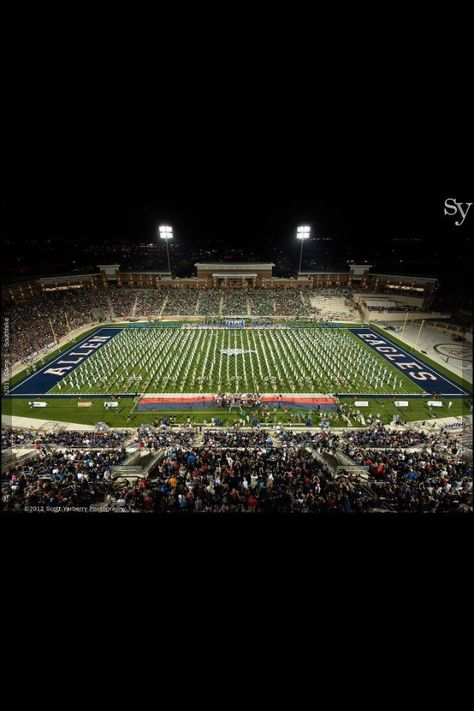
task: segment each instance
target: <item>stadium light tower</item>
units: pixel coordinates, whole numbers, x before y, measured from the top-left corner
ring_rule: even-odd
[[[302,259],[303,247],[304,241],[310,238],[310,234],[311,228],[308,226],[299,226],[297,229],[297,239],[301,240],[301,246],[299,266],[298,275],[301,271]]]
[[[161,225],[159,228],[159,235],[161,239],[165,240],[166,246],[168,265],[169,272],[171,275],[170,259],[169,252],[168,241],[173,238],[173,229],[169,226],[165,226]]]

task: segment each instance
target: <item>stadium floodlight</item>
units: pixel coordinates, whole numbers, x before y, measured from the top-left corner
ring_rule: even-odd
[[[297,239],[301,240],[301,244],[300,257],[298,274],[300,274],[302,261],[303,245],[305,240],[310,238],[310,234],[311,230],[310,226],[299,226],[297,229],[297,233],[296,235]]]
[[[305,239],[309,238],[311,229],[309,226],[301,226],[297,228],[297,238],[301,239]]]
[[[173,238],[173,231],[172,227],[164,225],[159,225],[159,234],[160,238],[165,240],[166,246],[169,273],[171,274],[170,260],[168,244],[168,241]]]

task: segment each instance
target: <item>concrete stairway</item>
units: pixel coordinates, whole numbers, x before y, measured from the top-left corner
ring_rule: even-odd
[[[115,318],[115,313],[114,311],[112,302],[109,296],[107,294],[107,301],[109,306],[109,310],[111,318]]]
[[[160,319],[163,315],[169,298],[167,295],[164,300],[160,311],[158,315],[158,316]]]

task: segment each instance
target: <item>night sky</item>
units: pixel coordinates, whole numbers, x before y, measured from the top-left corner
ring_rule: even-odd
[[[465,203],[474,201],[470,195],[381,196],[377,195],[308,195],[303,197],[265,196],[169,196],[129,197],[125,196],[63,197],[39,200],[23,199],[2,199],[2,217],[5,246],[2,259],[4,279],[23,278],[40,269],[42,273],[89,268],[104,256],[120,263],[127,260],[117,253],[116,244],[136,245],[156,241],[156,226],[161,223],[169,223],[174,227],[175,238],[172,250],[174,272],[180,276],[193,276],[191,260],[215,261],[270,260],[281,266],[282,274],[297,270],[299,246],[295,236],[297,224],[311,224],[313,239],[304,245],[303,269],[346,269],[348,260],[367,262],[380,270],[390,269],[394,273],[436,275],[455,290],[467,277],[467,258],[471,251],[474,228],[474,206],[461,227],[454,224],[459,215],[452,217],[443,215],[445,198],[454,197]],[[165,268],[164,250],[159,249],[153,266],[148,261],[143,267]]]

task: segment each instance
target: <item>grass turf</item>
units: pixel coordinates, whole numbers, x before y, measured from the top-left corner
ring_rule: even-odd
[[[133,399],[122,399],[118,413],[113,415],[102,406],[110,397],[94,399],[91,409],[77,408],[77,399],[52,399],[44,398],[48,404],[47,408],[36,410],[30,409],[26,399],[4,397],[2,401],[2,414],[23,416],[33,418],[93,425],[99,421],[104,421],[111,426],[136,426],[142,423],[152,423],[166,416],[175,416],[177,424],[186,424],[188,417],[196,424],[220,415],[224,425],[233,424],[238,415],[233,411],[230,415],[226,409],[214,409],[197,411],[179,410],[135,413]],[[411,399],[408,395],[409,408],[395,408],[392,398],[369,399],[369,407],[361,409],[363,416],[381,414],[382,422],[387,423],[391,421],[393,414],[398,413],[405,421],[429,419],[434,411],[437,417],[457,416],[470,414],[470,398],[454,398],[452,407],[448,410],[447,405],[449,398],[442,399],[444,407],[430,410],[423,399]],[[472,385],[442,366],[416,351],[417,357],[454,382],[471,391]],[[410,351],[410,347],[385,330],[371,323],[370,328],[379,333],[404,349]],[[62,347],[61,353],[101,327],[118,324],[102,324],[85,332]],[[289,424],[290,413],[277,410],[275,414],[277,424]],[[24,371],[11,380],[11,386],[27,375]],[[333,426],[346,426],[345,422],[339,419],[332,419]],[[342,396],[340,402],[352,404],[356,398],[346,398]],[[46,358],[47,363],[61,351],[57,350]],[[313,414],[313,421],[316,426],[320,419]],[[353,334],[346,332],[348,337],[356,338]],[[309,411],[301,410],[302,417]],[[271,421],[273,424],[274,414],[272,409]],[[131,420],[126,420],[130,414]]]
[[[171,332],[167,329],[124,330],[48,392],[56,394],[156,393],[214,393],[220,391],[243,392],[405,394],[421,394],[423,390],[347,329],[316,328],[311,329],[265,330],[183,330]],[[393,380],[375,383],[368,371],[362,372],[369,362],[391,375]],[[235,349],[243,351],[236,355],[229,354]]]
[[[113,414],[104,408],[104,402],[109,399],[104,397],[92,400],[91,408],[78,408],[77,399],[43,399],[47,404],[46,408],[30,409],[27,399],[13,398],[3,398],[2,403],[2,414],[20,416],[51,421],[60,421],[91,425],[101,421],[113,427],[135,427],[143,423],[151,424],[167,416],[175,416],[177,424],[186,424],[188,416],[195,423],[202,423],[205,419],[209,425],[211,417],[221,417],[224,425],[232,425],[238,416],[236,410],[229,414],[228,409],[223,408],[195,411],[184,410],[135,412],[133,398],[121,399],[117,414]],[[452,417],[471,414],[467,398],[452,399],[453,404],[449,411],[447,405],[450,398],[442,398],[443,407],[430,409],[423,398],[409,400],[409,408],[397,408],[391,398],[374,398],[369,401],[369,407],[359,409],[364,416],[381,414],[382,423],[387,424],[391,421],[394,414],[399,414],[403,420],[407,421],[431,419],[433,413],[438,417]],[[290,410],[270,410],[272,425],[275,414],[277,424],[289,425],[291,413],[298,411],[295,407]],[[331,420],[332,426],[348,426],[342,419],[335,417]],[[347,398],[341,397],[340,402],[351,406],[357,398]],[[311,411],[314,426],[319,425],[319,415]],[[257,415],[263,424],[265,411],[258,411]],[[299,410],[303,419],[310,411],[301,409]],[[360,426],[357,422],[352,421],[352,426]],[[132,419],[126,420],[130,414]]]

